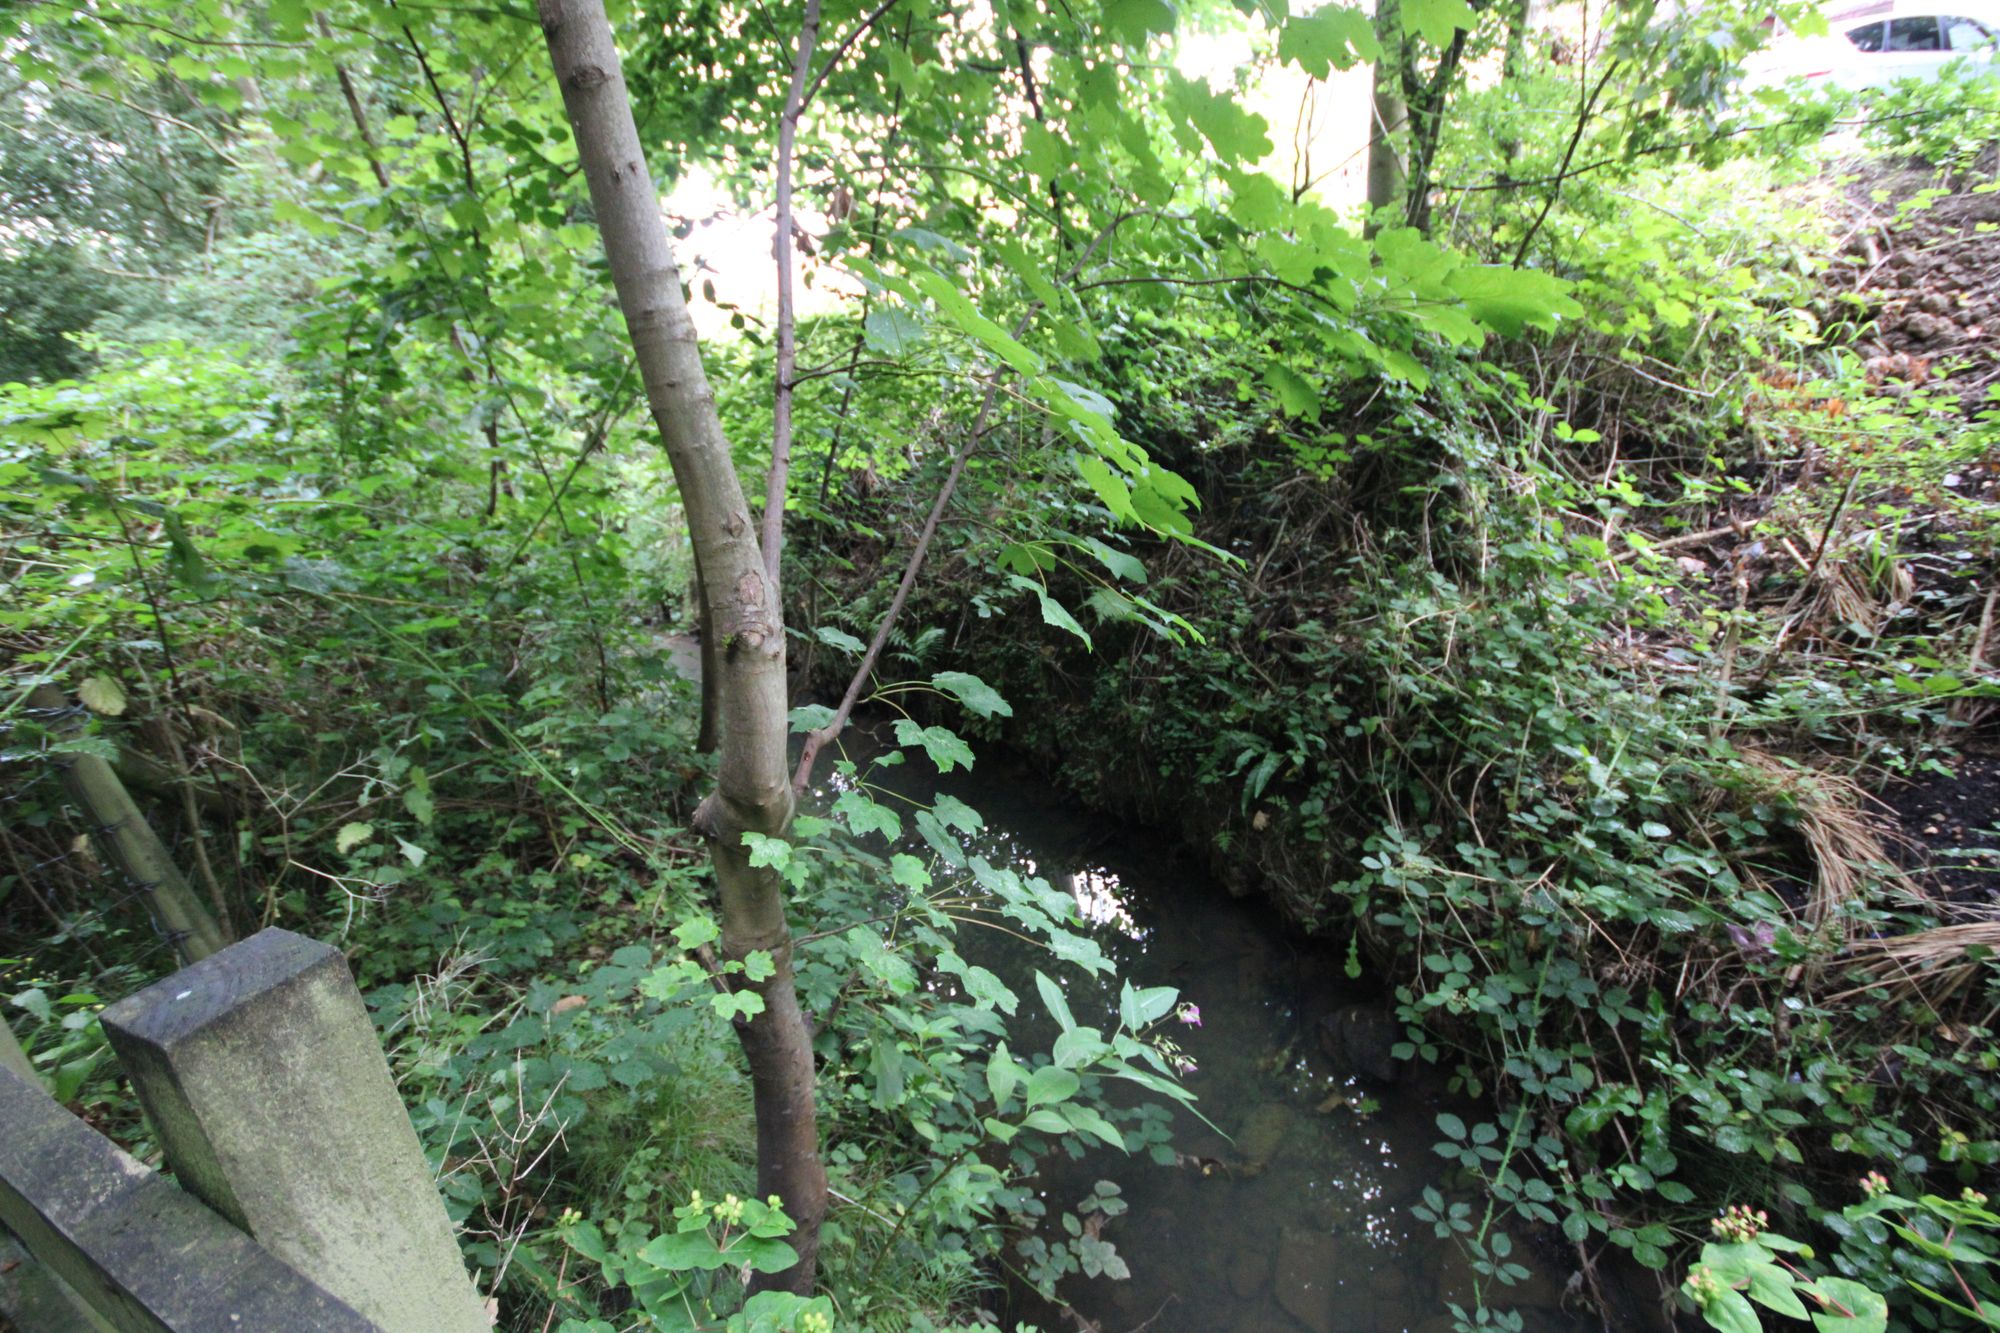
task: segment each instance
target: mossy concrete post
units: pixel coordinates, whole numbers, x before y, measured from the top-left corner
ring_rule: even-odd
[[[0,1019],[0,1066],[12,1070],[28,1081],[39,1084],[39,1078],[26,1054],[8,1024]]]
[[[491,1321],[465,1269],[448,1219],[366,1010],[341,953],[325,944],[269,928],[107,1008],[100,1016],[111,1045],[137,1092],[177,1179],[192,1193],[388,1333],[484,1333]]]

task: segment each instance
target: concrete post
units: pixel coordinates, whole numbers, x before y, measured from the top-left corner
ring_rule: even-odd
[[[380,1327],[322,1289],[167,1179],[145,1167],[53,1101],[39,1086],[0,1068],[0,1242],[11,1232],[34,1258],[0,1280],[0,1311],[29,1333],[65,1333],[76,1328],[127,1333],[242,1333],[310,1330],[314,1333],[382,1333]],[[91,1313],[64,1307],[72,1295]],[[29,1277],[40,1277],[39,1291],[27,1290]]]
[[[274,927],[221,951],[102,1011],[101,1021],[181,1184],[268,1249],[390,1333],[484,1333],[491,1321],[467,1274],[449,1222],[370,1020],[341,953],[328,946]]]
[[[11,1070],[30,1082],[39,1084],[40,1080],[29,1059],[5,1020],[0,1020],[0,1066]]]

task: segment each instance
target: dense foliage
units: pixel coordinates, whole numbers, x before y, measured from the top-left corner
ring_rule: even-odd
[[[1869,148],[1936,165],[1848,161],[1818,144],[1854,107],[1727,87],[1762,13],[1723,5],[1659,24],[1639,5],[1601,32],[1531,32],[1524,8],[1403,0],[1390,38],[1351,7],[985,6],[944,1],[614,12],[654,180],[705,187],[756,217],[755,272],[684,267],[720,415],[746,477],[772,462],[774,346],[792,336],[766,303],[774,142],[806,13],[820,26],[795,175],[802,286],[786,582],[799,733],[823,727],[871,637],[887,640],[864,695],[897,716],[886,753],[835,757],[819,805],[747,853],[788,885],[832,1194],[817,1295],[743,1294],[747,1274],[788,1268],[793,1219],[752,1192],[756,1127],[732,1025],[755,1021],[761,955],[720,960],[714,882],[692,822],[713,770],[679,637],[700,619],[681,497],[656,447],[540,31],[511,9],[195,4],[13,13],[0,187],[0,430],[6,795],[0,922],[7,1015],[60,1100],[143,1151],[149,1134],[111,1067],[93,1015],[176,960],[57,779],[75,755],[112,761],[224,929],[287,925],[346,947],[476,1272],[508,1328],[942,1328],[986,1320],[1001,1281],[1057,1299],[1071,1275],[1117,1274],[1118,1189],[1045,1199],[1036,1164],[1096,1144],[1167,1162],[1177,994],[1116,979],[1065,892],[993,864],[981,815],[947,795],[911,808],[883,776],[896,763],[970,767],[974,737],[1024,748],[1101,809],[1178,827],[1231,884],[1267,892],[1394,998],[1406,1059],[1444,1064],[1490,1114],[1438,1118],[1456,1185],[1414,1211],[1468,1251],[1481,1299],[1458,1323],[1506,1327],[1515,1246],[1563,1247],[1593,1289],[1600,1261],[1662,1269],[1661,1296],[1728,1328],[1750,1305],[1846,1329],[1992,1318],[1991,1215],[1972,1191],[1998,1160],[1991,896],[1945,900],[1897,868],[1863,793],[1880,777],[1937,771],[1986,718],[1995,530],[1981,484],[1999,429],[1958,356],[1865,355],[1881,293],[1828,275],[1877,182],[1900,228],[1970,217],[1992,91],[1960,79],[1882,99]],[[1402,65],[1410,197],[1370,218],[1313,190],[1307,156],[1250,103],[1263,79],[1316,91],[1366,60]],[[1016,985],[967,960],[963,927],[1004,927],[1041,961]],[[1203,78],[1174,57],[1238,33],[1251,62]],[[1065,994],[1089,983],[1119,995],[1116,1025],[1079,1023]],[[928,521],[942,533],[899,620],[895,590]]]

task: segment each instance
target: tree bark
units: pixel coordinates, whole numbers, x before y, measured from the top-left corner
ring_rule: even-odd
[[[700,712],[696,745],[697,752],[704,754],[715,753],[719,742],[717,714],[720,683],[720,666],[715,637],[708,616],[708,600],[705,583],[697,559],[694,584],[698,610],[697,633],[699,651],[700,689]]]
[[[737,1027],[751,1075],[758,1134],[759,1193],[779,1195],[797,1227],[790,1239],[801,1260],[790,1270],[752,1283],[808,1294],[813,1286],[821,1223],[827,1207],[826,1179],[818,1148],[810,1033],[796,998],[782,884],[772,869],[751,867],[743,834],[784,835],[794,806],[786,769],[787,691],[783,619],[705,373],[654,185],[640,143],[603,0],[538,0],[538,11],[646,393],[674,472],[704,583],[708,632],[716,641],[720,738],[718,785],[697,811],[696,825],[708,840],[720,893],[723,954],[732,961],[766,950],[775,969],[762,983],[733,982],[760,995],[765,1009]]]
[[[1367,169],[1367,200],[1369,216],[1364,229],[1371,236],[1379,227],[1377,219],[1386,210],[1399,210],[1404,186],[1403,143],[1408,112],[1402,92],[1402,70],[1410,57],[1396,0],[1378,0],[1375,15],[1375,29],[1381,53],[1374,71]]]

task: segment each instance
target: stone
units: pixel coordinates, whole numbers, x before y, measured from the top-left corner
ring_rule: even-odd
[[[104,1010],[100,1020],[178,1179],[189,1192],[388,1333],[485,1333],[491,1321],[465,1270],[452,1227],[358,991],[338,949],[285,931],[269,929],[221,951]]]
[[[1271,1284],[1272,1258],[1266,1247],[1252,1244],[1238,1247],[1228,1262],[1228,1284],[1232,1295],[1241,1300],[1252,1301],[1260,1297]]]
[[[1906,315],[1901,323],[1902,332],[1914,341],[1928,343],[1936,340],[1949,331],[1951,327],[1948,321],[1938,316],[1919,312]]]
[[[1379,1084],[1394,1084],[1402,1077],[1402,1064],[1393,1055],[1394,1046],[1406,1039],[1402,1024],[1385,1007],[1369,1004],[1349,1004],[1333,1010],[1319,1021],[1317,1035],[1321,1053],[1343,1074],[1352,1073]]]
[[[1315,1333],[1332,1333],[1370,1326],[1368,1320],[1354,1318],[1359,1308],[1373,1304],[1365,1295],[1366,1265],[1357,1261],[1356,1254],[1333,1235],[1287,1227],[1280,1236],[1273,1281],[1278,1302],[1288,1314]]]
[[[1254,1176],[1261,1173],[1279,1153],[1295,1123],[1297,1115],[1283,1102],[1266,1102],[1251,1112],[1237,1135],[1235,1168],[1240,1176]]]
[[[13,1071],[29,1082],[39,1082],[38,1076],[11,1029],[4,1021],[0,1019],[0,1066]]]

